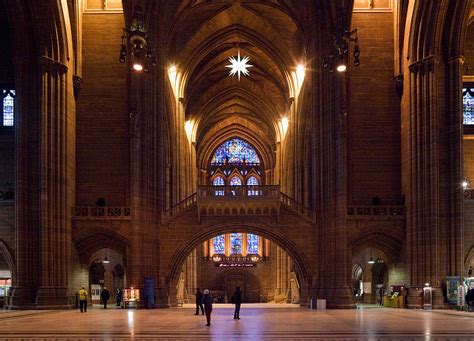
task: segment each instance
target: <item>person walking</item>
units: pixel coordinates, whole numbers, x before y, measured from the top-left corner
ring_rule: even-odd
[[[212,309],[213,299],[208,289],[205,289],[204,292],[201,303],[204,305],[204,309],[206,316],[207,323],[206,326],[210,326]]]
[[[231,302],[235,304],[234,319],[240,319],[240,310],[242,299],[242,293],[240,289],[240,287],[236,287],[236,289],[234,293],[231,298]]]
[[[199,315],[199,308],[201,311],[203,316],[204,314],[204,308],[202,303],[203,295],[201,291],[200,292],[200,288],[196,288],[196,292],[195,297],[196,297],[195,301],[196,305],[196,313],[193,315]]]
[[[80,309],[81,313],[86,312],[87,312],[87,304],[88,294],[87,290],[83,287],[79,290],[79,301]]]
[[[102,300],[103,306],[104,304],[104,309],[107,309],[107,303],[110,298],[110,294],[106,287],[104,285],[103,291],[102,289],[101,294],[100,296]]]

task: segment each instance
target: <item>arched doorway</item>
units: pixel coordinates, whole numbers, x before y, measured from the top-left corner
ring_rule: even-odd
[[[89,275],[89,288],[92,299],[92,303],[96,304],[100,303],[100,293],[105,286],[111,294],[111,302],[115,301],[117,292],[125,287],[126,283],[125,258],[122,254],[112,249],[104,248],[93,253],[90,258]]]
[[[166,277],[170,304],[175,305],[181,302],[192,302],[195,287],[204,288],[198,281],[198,276],[186,276],[187,270],[192,269],[200,262],[202,267],[206,269],[218,268],[222,269],[237,268],[241,271],[242,266],[222,265],[221,260],[215,258],[210,254],[205,254],[202,250],[209,241],[226,234],[255,234],[269,241],[270,249],[269,258],[273,256],[275,261],[267,270],[272,272],[272,266],[286,269],[278,275],[272,275],[274,286],[265,287],[262,283],[261,278],[269,276],[258,272],[266,266],[258,262],[266,262],[260,259],[255,266],[248,267],[258,271],[246,271],[252,274],[247,280],[258,278],[260,283],[254,285],[258,290],[258,302],[274,302],[299,304],[305,306],[308,301],[310,286],[307,281],[311,277],[308,267],[310,263],[300,252],[297,247],[286,238],[275,231],[270,232],[258,226],[246,225],[229,228],[225,226],[217,227],[210,232],[203,232],[185,243],[176,252],[170,263]],[[228,283],[219,286],[218,291],[226,292],[245,276],[224,276],[215,270],[214,275],[208,286],[212,286],[220,277],[229,279]],[[254,289],[251,295],[253,301],[256,301],[257,293]],[[224,260],[233,263],[232,256]],[[194,284],[186,286],[189,281]],[[187,293],[182,292],[186,287]]]

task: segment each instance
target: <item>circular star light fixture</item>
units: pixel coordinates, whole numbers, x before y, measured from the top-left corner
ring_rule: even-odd
[[[228,58],[229,62],[231,63],[230,65],[226,65],[226,67],[231,69],[229,73],[230,76],[234,76],[236,73],[238,77],[239,82],[240,80],[240,75],[242,74],[248,77],[249,73],[248,67],[249,68],[254,66],[246,63],[251,59],[247,56],[246,56],[242,58],[240,56],[240,50],[238,50],[238,53],[237,58],[233,57]]]

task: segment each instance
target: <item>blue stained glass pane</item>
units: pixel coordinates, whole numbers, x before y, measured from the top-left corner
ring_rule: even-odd
[[[13,126],[14,124],[14,100],[15,90],[3,90],[3,95],[5,96],[3,99],[3,126]]]
[[[225,239],[224,235],[220,235],[220,236],[215,237],[213,243],[214,250],[214,254],[224,254],[225,252]]]
[[[224,178],[220,177],[222,176],[216,176],[218,177],[214,178],[213,183],[214,186],[223,186],[225,185]],[[219,188],[219,190],[215,190],[215,195],[218,196],[223,196],[224,194],[224,190],[220,190]]]
[[[250,176],[252,177],[249,177],[247,181],[247,185],[259,185],[259,181],[258,180],[255,176]]]
[[[474,125],[474,108],[473,110],[474,103],[474,88],[464,88],[463,91],[463,124],[466,125]]]
[[[214,178],[213,183],[214,186],[224,186],[225,184],[224,179],[222,177],[218,176],[219,177]]]
[[[231,254],[241,254],[242,252],[242,234],[240,233],[231,233],[230,237],[231,245]]]
[[[231,186],[238,186],[242,185],[242,182],[240,178],[236,176],[235,176],[231,178],[229,183],[230,183]]]
[[[260,164],[260,161],[256,151],[251,145],[244,141],[239,139],[232,139],[227,141],[217,148],[215,152],[211,161],[211,164],[223,164],[227,161],[229,163],[241,163],[245,162],[253,164]]]
[[[247,185],[250,186],[255,186],[259,185],[259,183],[258,179],[254,176],[250,176],[247,180]],[[248,191],[247,191],[249,196],[255,196],[260,194],[258,189],[254,187],[249,187]]]
[[[257,235],[252,234],[248,234],[247,237],[248,250],[248,254],[259,254],[259,236]]]

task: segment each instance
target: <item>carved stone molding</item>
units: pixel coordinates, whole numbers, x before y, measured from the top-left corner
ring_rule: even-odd
[[[40,56],[40,60],[41,70],[44,72],[49,72],[53,73],[64,74],[66,73],[68,69],[67,65],[61,63],[47,56]]]
[[[81,90],[83,85],[83,78],[77,75],[73,75],[73,80],[74,96],[77,101]]]

